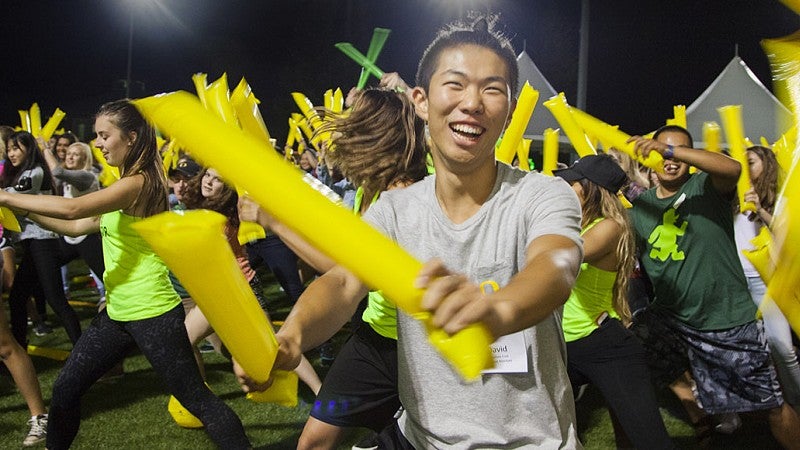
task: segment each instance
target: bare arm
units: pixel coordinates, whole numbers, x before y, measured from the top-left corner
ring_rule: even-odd
[[[720,193],[727,194],[735,191],[741,168],[739,162],[723,154],[709,151],[678,146],[674,148],[674,154],[672,159],[683,162],[696,167],[704,172],[708,173],[715,188]],[[667,144],[651,139],[647,139],[640,136],[633,136],[627,142],[635,142],[635,151],[646,158],[652,150],[664,155],[668,150]]]
[[[53,150],[49,148],[41,147],[43,149],[41,153],[42,153],[51,172],[56,168],[60,166],[60,164],[53,152]]]
[[[50,195],[31,195],[0,192],[0,205],[7,206],[16,210],[28,211],[41,216],[71,220],[97,216],[111,211],[129,208],[141,190],[144,178],[140,174],[129,177],[124,177],[107,188],[76,198],[67,198]]]
[[[598,223],[583,235],[584,247],[584,254],[583,261],[590,264],[594,264],[600,261],[610,254],[614,253],[618,244],[622,230],[617,223],[610,219],[604,219]]]
[[[74,237],[98,232],[100,227],[100,220],[98,216],[84,218],[72,220],[59,219],[32,213],[27,216],[45,228],[55,232],[59,234]]]
[[[243,196],[239,201],[238,208],[240,220],[258,223],[263,227],[277,234],[285,244],[301,258],[308,263],[316,270],[321,273],[326,272],[335,266],[335,262],[329,258],[310,244],[299,235],[282,223],[276,220],[262,209],[254,202],[248,198]]]
[[[417,287],[428,289],[423,296],[423,307],[433,312],[433,324],[452,334],[475,322],[484,322],[495,338],[533,326],[550,315],[554,309],[562,305],[567,299],[578,272],[581,258],[580,248],[567,237],[556,235],[545,235],[536,239],[529,245],[526,258],[526,266],[511,279],[510,283],[494,293],[484,295],[478,286],[462,275],[450,273],[438,260],[428,261],[417,279]]]

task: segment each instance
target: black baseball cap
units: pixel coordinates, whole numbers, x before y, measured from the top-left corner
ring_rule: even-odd
[[[179,174],[184,176],[188,178],[192,178],[196,176],[201,170],[201,166],[192,159],[188,157],[183,157],[178,160],[176,167],[169,170],[168,175],[169,177]]]
[[[569,183],[572,183],[583,179],[587,179],[592,182],[606,189],[615,194],[623,187],[628,180],[628,177],[619,165],[611,156],[603,154],[604,155],[587,155],[577,161],[571,166],[567,168],[553,171],[553,174],[562,178]]]

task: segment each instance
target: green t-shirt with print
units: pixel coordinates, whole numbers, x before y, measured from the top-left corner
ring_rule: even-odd
[[[638,252],[641,264],[652,281],[656,297],[653,306],[664,310],[692,328],[709,331],[728,329],[754,320],[756,312],[736,251],[733,229],[733,217],[730,199],[720,194],[714,187],[707,172],[692,175],[675,195],[661,199],[657,197],[655,188],[645,192],[634,201],[631,215],[636,235]]]

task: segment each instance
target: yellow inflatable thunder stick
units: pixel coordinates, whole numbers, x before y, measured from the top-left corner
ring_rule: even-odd
[[[20,129],[24,131],[31,132],[31,121],[28,110],[18,110],[19,115],[20,117],[21,127]]]
[[[314,132],[322,125],[323,121],[315,109],[313,103],[303,94],[298,92],[294,92],[291,94],[293,99],[298,106],[302,113],[302,117],[298,118],[294,117],[297,124],[301,129],[311,144],[318,150],[321,137],[319,136],[314,137]]]
[[[270,135],[261,114],[258,106],[260,102],[255,96],[245,78],[243,77],[231,94],[230,100],[239,122],[242,129],[257,138],[266,141],[270,141]]]
[[[666,125],[676,125],[681,127],[685,129],[687,128],[686,109],[685,105],[674,105],[673,108],[673,118],[666,121]]]
[[[775,155],[781,170],[778,171],[778,187],[782,186],[785,180],[786,175],[791,167],[795,149],[797,144],[797,126],[793,126],[785,133],[772,145],[772,149]]]
[[[523,136],[536,105],[539,96],[539,92],[532,88],[527,80],[520,92],[511,120],[504,133],[499,145],[496,149],[495,156],[497,160],[510,165],[518,149]]]
[[[374,30],[366,56],[368,60],[374,63],[377,59],[391,31],[391,30],[383,28],[375,28]],[[362,67],[361,73],[358,82],[356,86],[358,90],[363,90],[366,85],[370,72]]]
[[[567,137],[571,142],[576,151],[580,157],[597,154],[596,150],[589,140],[583,130],[579,125],[571,112],[565,96],[562,92],[544,102],[544,106],[548,108],[561,127]]]
[[[197,73],[192,76],[193,82],[195,86],[196,92],[198,97],[205,108],[208,108],[206,98],[205,96],[207,87],[207,73]]]
[[[392,299],[400,309],[430,325],[430,314],[421,308],[422,290],[414,287],[414,282],[423,265],[399,246],[346,209],[334,204],[307,185],[298,171],[273,152],[270,144],[257,141],[241,131],[223,125],[211,115],[189,93],[177,92],[133,101],[143,114],[160,129],[180,139],[198,159],[215,168],[223,178],[243,187],[258,204],[321,251],[351,271],[373,289],[383,290],[387,298]],[[453,336],[434,330],[429,336],[431,342],[465,379],[471,380],[477,378],[481,371],[494,365],[490,349],[492,338],[484,324],[473,324]],[[217,150],[224,147],[231,150],[223,153]]]
[[[266,382],[277,354],[278,344],[266,315],[262,310],[240,268],[224,234],[224,227],[227,220],[222,214],[206,210],[192,210],[180,213],[165,212],[138,222],[133,226],[180,280],[193,299],[204,313],[210,324],[245,371],[257,382]]]
[[[236,114],[230,100],[230,94],[227,79],[227,74],[223,73],[219,78],[208,85],[205,90],[204,96],[206,109],[211,111],[224,122],[228,125],[239,128],[239,123],[237,119]],[[250,222],[241,222],[238,231],[238,242],[243,245],[246,243],[258,240],[266,237],[266,232],[260,225]],[[242,189],[238,186],[234,186],[239,196],[243,195]],[[220,150],[225,149],[224,145]]]
[[[5,229],[16,232],[20,232],[21,228],[13,212],[9,208],[5,207],[0,207],[0,225]]]
[[[162,163],[165,174],[169,174],[169,170],[176,168],[179,157],[180,147],[178,143],[175,139],[171,139],[167,145],[162,156]]]
[[[718,109],[724,129],[731,157],[740,163],[741,167],[741,171],[737,185],[737,189],[740,203],[740,211],[747,211],[756,212],[756,208],[754,202],[745,202],[744,197],[745,193],[751,189],[752,185],[749,172],[749,165],[746,153],[744,137],[744,130],[742,122],[741,105],[728,105]]]
[[[309,142],[311,142],[314,133],[309,125],[309,123],[303,115],[299,113],[292,113],[291,116],[295,123],[302,132],[302,133]],[[305,146],[301,145],[298,150],[300,154],[305,150]]]
[[[602,141],[606,142],[612,147],[628,155],[641,164],[649,168],[658,172],[663,172],[663,157],[657,152],[650,152],[647,158],[644,158],[634,150],[635,144],[626,142],[631,136],[621,131],[616,127],[606,123],[576,108],[570,108],[574,121],[588,133],[598,136]]]
[[[35,137],[41,137],[41,112],[38,103],[33,103],[29,109],[30,125],[30,133]]]
[[[531,170],[529,158],[530,154],[530,147],[533,140],[523,138],[519,143],[516,153],[519,163],[518,168],[529,173]]]
[[[548,128],[544,130],[543,153],[542,173],[546,175],[552,176],[557,167],[559,144],[559,129]]]
[[[772,225],[775,236],[776,248],[772,250],[776,255],[777,264],[773,275],[768,285],[767,294],[774,300],[786,317],[795,332],[800,332],[800,280],[800,236],[800,179],[800,171],[796,162],[791,172],[788,176],[778,203]]]
[[[42,128],[41,132],[42,138],[46,141],[50,139],[53,135],[58,126],[66,115],[64,111],[57,108],[56,109]]]
[[[702,133],[706,151],[712,151],[710,152],[720,153],[721,151],[720,141],[721,129],[717,123],[713,121],[703,122]]]

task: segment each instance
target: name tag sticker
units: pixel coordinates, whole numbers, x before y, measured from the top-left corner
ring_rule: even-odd
[[[482,371],[482,373],[527,373],[529,370],[525,339],[522,331],[515,333],[503,336],[491,344],[491,348],[495,366],[494,368]]]

